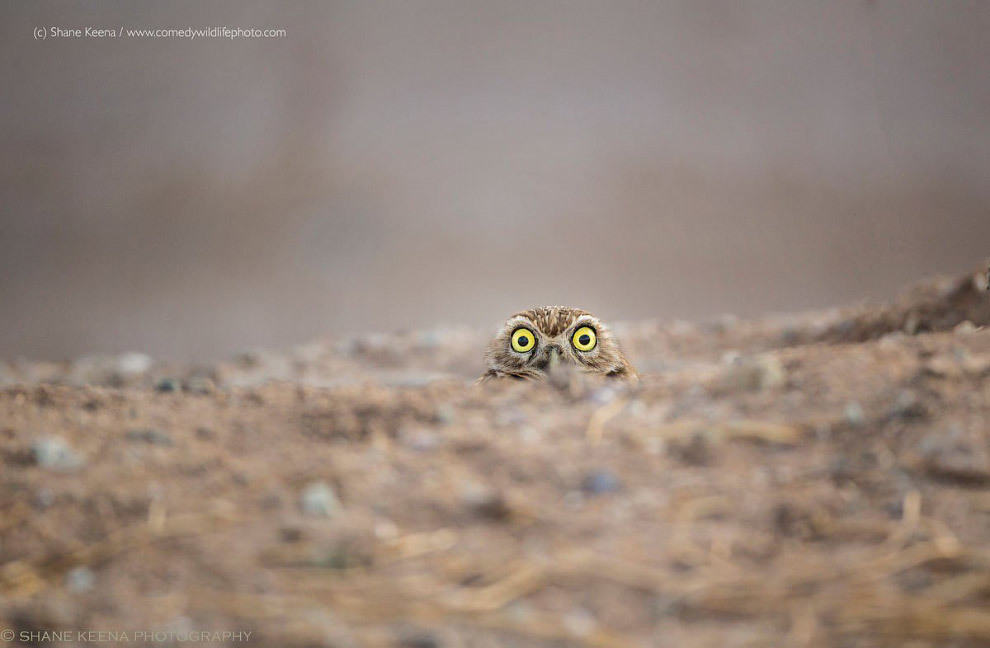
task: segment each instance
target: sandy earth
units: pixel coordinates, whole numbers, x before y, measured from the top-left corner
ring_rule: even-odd
[[[645,379],[632,386],[576,380],[567,387],[511,383],[474,388],[487,331],[445,329],[320,342],[282,352],[256,351],[214,366],[168,366],[137,354],[64,363],[0,362],[0,630],[14,631],[13,645],[145,645],[154,630],[157,645],[372,646],[990,646],[990,329],[990,300],[983,275],[975,274],[918,286],[893,303],[750,321],[619,323],[614,328]],[[52,631],[68,631],[68,641],[46,641]],[[199,631],[252,633],[217,638]],[[80,629],[109,633],[78,638]]]

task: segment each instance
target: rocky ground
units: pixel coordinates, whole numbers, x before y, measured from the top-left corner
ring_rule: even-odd
[[[315,646],[990,646],[990,331],[990,300],[982,273],[917,286],[894,303],[751,321],[726,318],[701,324],[644,322],[613,327],[645,378],[637,385],[576,381],[567,387],[511,383],[473,387],[487,331],[446,329],[321,342],[283,352],[256,351],[212,366],[167,365],[138,354],[54,363],[0,362],[0,628],[15,633],[11,645],[92,645],[76,635],[51,642],[46,631],[105,631],[103,646],[151,630],[159,645],[205,643],[196,631],[252,633],[208,638],[214,645]]]

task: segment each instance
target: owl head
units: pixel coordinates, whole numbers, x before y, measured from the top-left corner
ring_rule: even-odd
[[[571,368],[582,372],[617,378],[634,378],[638,375],[625,358],[609,328],[599,319],[583,310],[558,306],[546,306],[516,313],[509,318],[488,346],[486,356],[487,369],[480,381],[498,378],[509,378],[538,380],[545,379],[558,368]]]

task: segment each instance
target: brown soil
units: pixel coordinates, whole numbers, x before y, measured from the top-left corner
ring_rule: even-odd
[[[162,630],[176,646],[192,643],[188,631],[249,631],[252,646],[898,646],[990,646],[990,329],[990,298],[979,275],[920,286],[894,304],[754,321],[623,325],[615,327],[645,379],[634,386],[576,381],[567,388],[513,383],[473,387],[486,332],[449,329],[312,344],[283,353],[253,352],[214,367],[142,366],[141,358],[84,358],[71,363],[0,362],[0,589],[0,627],[45,645],[43,630],[127,632]]]

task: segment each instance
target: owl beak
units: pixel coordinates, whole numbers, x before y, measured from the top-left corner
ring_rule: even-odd
[[[566,360],[561,356],[561,350],[555,346],[548,350],[548,359],[545,371],[549,382],[559,388],[565,388],[570,383],[572,376],[572,368]]]

